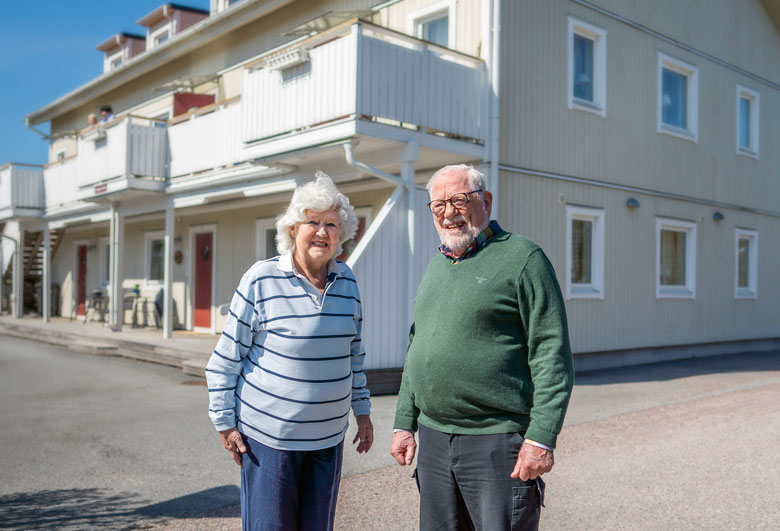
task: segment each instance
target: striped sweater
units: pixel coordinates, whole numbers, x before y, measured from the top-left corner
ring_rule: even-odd
[[[358,289],[352,270],[342,262],[331,261],[327,283],[323,294],[294,269],[291,253],[254,264],[242,278],[233,298],[224,330],[206,367],[209,396],[209,415],[218,431],[237,426],[239,431],[269,447],[284,450],[313,450],[331,447],[341,442],[347,429],[350,407],[355,415],[370,414],[369,391],[365,388],[366,378],[362,368],[365,355],[361,342],[362,310]]]

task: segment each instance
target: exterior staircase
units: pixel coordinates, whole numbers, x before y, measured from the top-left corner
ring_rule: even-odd
[[[25,231],[23,235],[22,264],[22,272],[24,280],[24,311],[38,311],[41,303],[38,299],[37,288],[42,280],[43,268],[43,231]],[[53,261],[60,246],[64,233],[64,229],[50,231],[50,246],[51,260]],[[0,281],[4,282],[4,292],[10,293],[13,273],[12,260],[8,260],[7,264],[2,272]],[[53,311],[58,305],[58,294],[53,294]]]

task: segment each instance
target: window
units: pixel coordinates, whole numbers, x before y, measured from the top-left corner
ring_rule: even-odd
[[[588,111],[604,116],[606,104],[606,31],[602,29],[570,17],[568,23],[568,107]]]
[[[656,218],[656,298],[695,298],[696,242],[696,223],[662,218]]]
[[[145,278],[147,284],[162,284],[164,276],[164,230],[145,233]]]
[[[451,0],[438,3],[413,12],[408,15],[408,27],[409,33],[421,39],[446,47],[454,47],[455,43],[455,2]]]
[[[256,260],[264,260],[276,256],[277,254],[275,238],[277,233],[275,223],[275,218],[262,218],[256,220]]]
[[[735,298],[757,298],[758,250],[758,232],[754,230],[740,229],[736,229],[736,239],[735,280]]]
[[[116,57],[118,58],[112,60],[110,66],[111,71],[116,69],[122,65],[122,57]]]
[[[758,158],[759,146],[759,93],[744,87],[737,85],[737,153],[743,155],[751,157]]]
[[[566,206],[567,225],[566,242],[567,247],[566,264],[566,290],[567,298],[603,298],[604,294],[604,210],[572,206]]]
[[[108,237],[100,237],[99,244],[98,252],[99,250],[100,284],[103,287],[107,287],[110,282],[110,243]]]
[[[59,150],[56,153],[56,161],[60,161],[65,159],[67,155],[67,150],[68,149],[64,148]]]
[[[672,58],[663,54],[658,54],[658,132],[697,141],[698,127],[698,71],[695,67]]]
[[[160,34],[155,37],[155,44],[156,46],[161,44],[165,42],[169,39],[169,34],[166,30],[166,32]]]

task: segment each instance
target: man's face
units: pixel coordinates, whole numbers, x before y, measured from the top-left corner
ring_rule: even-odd
[[[440,215],[433,215],[434,223],[442,243],[458,255],[462,253],[468,245],[489,223],[492,201],[492,196],[490,192],[484,192],[480,194],[474,193],[467,196],[469,201],[464,208],[457,209],[448,201],[445,206],[445,210]],[[434,182],[430,195],[431,200],[449,200],[454,194],[472,192],[467,175],[462,171],[455,170],[439,176]]]
[[[109,112],[104,110],[101,110],[100,113],[101,116],[104,120],[109,114]]]

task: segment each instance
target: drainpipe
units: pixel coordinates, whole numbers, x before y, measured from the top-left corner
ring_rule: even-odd
[[[491,97],[489,151],[490,167],[490,176],[489,181],[494,199],[491,216],[494,219],[498,219],[499,209],[499,177],[498,170],[499,162],[500,110],[500,41],[501,19],[501,0],[491,0],[491,41],[489,67],[490,77]]]
[[[4,234],[0,234],[0,237],[10,239],[14,244],[14,248],[12,272],[12,289],[11,294],[13,297],[13,303],[11,303],[11,296],[9,296],[9,305],[13,317],[17,318],[21,317],[20,306],[18,301],[19,297],[17,286],[19,282],[19,275],[21,271],[20,264],[20,249],[19,242],[14,238]]]

